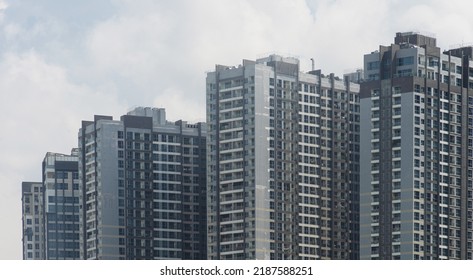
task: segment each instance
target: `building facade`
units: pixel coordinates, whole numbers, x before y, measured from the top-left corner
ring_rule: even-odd
[[[164,109],[150,108],[137,108],[117,121],[107,116],[95,116],[94,121],[83,121],[79,136],[79,153],[80,173],[83,184],[82,204],[81,257],[87,259],[206,259],[205,227],[206,193],[205,153],[206,145],[206,124],[188,124],[182,121],[171,123],[166,121]]]
[[[53,260],[70,260],[79,259],[79,198],[78,165],[77,150],[73,149],[71,155],[67,155],[48,152],[43,161],[42,168],[43,178],[42,183],[38,183],[24,182],[22,186],[23,195],[22,199],[23,207],[23,227],[24,231],[23,242],[23,259],[30,259]]]
[[[411,32],[396,34],[395,41],[391,46],[380,46],[379,50],[364,56],[365,80],[361,85],[361,203],[361,221],[360,253],[362,259],[472,259],[472,234],[473,114],[473,69],[471,65],[471,47],[462,48],[441,52],[434,37]]]
[[[23,251],[23,260],[40,260],[45,259],[44,236],[44,227],[43,190],[43,186],[41,182],[22,182],[22,225],[23,233],[22,237]]]
[[[46,259],[55,260],[67,259],[71,260],[79,258],[79,199],[80,193],[79,188],[78,165],[77,149],[73,149],[71,155],[67,155],[48,152],[43,161],[43,180],[44,192],[43,197],[45,213],[44,218],[44,222],[45,230],[44,239],[46,251]]]
[[[358,244],[359,116],[359,86],[331,75],[325,78],[319,71],[300,73],[298,60],[274,55],[254,61],[244,60],[242,65],[235,67],[217,65],[215,71],[207,75],[208,173],[208,259],[358,259]]]

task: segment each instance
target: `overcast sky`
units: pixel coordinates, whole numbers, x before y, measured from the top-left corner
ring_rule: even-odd
[[[457,44],[473,43],[473,1],[441,0],[384,1],[380,0],[213,0],[166,1],[96,0],[69,1],[53,0],[0,0],[0,162],[0,259],[21,259],[21,181],[41,181],[41,163],[46,151],[69,153],[77,144],[77,135],[81,120],[91,120],[94,114],[112,115],[117,118],[135,106],[153,106],[166,108],[168,120],[185,119],[193,122],[205,120],[205,72],[214,70],[215,64],[238,65],[244,59],[254,59],[274,53],[300,58],[302,71],[310,70],[310,58],[315,58],[316,69],[341,76],[346,72],[361,67],[363,55],[391,43],[396,32],[413,30],[435,35],[439,46],[445,50]]]

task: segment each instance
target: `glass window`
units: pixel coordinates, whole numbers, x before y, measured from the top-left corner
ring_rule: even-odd
[[[374,61],[372,62],[368,62],[367,65],[367,70],[375,70],[379,69],[379,61]]]

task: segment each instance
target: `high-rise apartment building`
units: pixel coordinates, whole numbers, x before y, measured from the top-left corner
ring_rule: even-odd
[[[24,235],[23,240],[24,254],[23,259],[42,259],[50,260],[79,259],[79,197],[78,166],[77,149],[73,149],[71,155],[67,155],[48,152],[43,161],[42,168],[43,178],[42,183],[38,183],[24,182],[22,186],[23,195],[22,199],[23,205],[23,223]]]
[[[410,32],[396,34],[395,41],[391,46],[380,46],[379,50],[364,56],[365,80],[361,85],[361,184],[360,254],[362,259],[472,259],[473,246],[472,211],[473,157],[473,86],[472,47],[467,47],[440,52],[435,37]]]
[[[22,236],[23,252],[23,260],[38,260],[45,259],[44,237],[44,225],[43,194],[43,186],[41,182],[22,182],[22,228],[23,232]]]
[[[71,155],[60,154],[48,152],[43,161],[43,186],[44,188],[43,199],[45,213],[44,218],[45,232],[44,230],[45,253],[46,259],[79,259],[79,199],[80,193],[79,189],[78,162],[77,149],[73,149]]]
[[[82,181],[82,202],[81,257],[87,259],[206,259],[206,220],[205,216],[206,206],[206,124],[188,124],[182,121],[166,122],[164,109],[150,108],[137,108],[117,121],[107,116],[95,116],[94,121],[83,121],[79,134],[79,153],[80,174]]]
[[[359,143],[359,85],[337,78],[333,74],[325,78],[320,71],[300,72],[298,60],[273,55],[256,61],[244,60],[242,65],[235,67],[217,65],[215,71],[207,74],[207,93],[208,153],[207,161],[208,201],[208,259],[358,259]]]

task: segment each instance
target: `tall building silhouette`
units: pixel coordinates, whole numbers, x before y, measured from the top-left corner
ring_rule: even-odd
[[[22,182],[22,238],[23,260],[40,260],[45,259],[44,228],[43,189],[42,182]]]
[[[337,78],[332,74],[326,77],[319,71],[301,73],[297,59],[273,55],[256,61],[244,60],[241,66],[235,67],[217,65],[214,71],[207,74],[208,169],[208,259],[358,259],[359,139],[359,85]]]
[[[166,121],[164,109],[138,107],[117,121],[108,116],[95,116],[94,121],[83,121],[79,134],[79,167],[82,185],[81,257],[87,259],[206,259],[206,220],[205,216],[206,204],[206,160],[206,127],[204,123],[190,124],[183,121],[171,122]]]
[[[365,80],[361,85],[361,209],[361,223],[360,253],[362,259],[472,259],[472,226],[473,134],[473,87],[472,48],[468,47],[454,49],[442,52],[433,36],[410,32],[396,34],[393,45],[380,46],[378,50],[364,56]]]
[[[45,157],[42,164],[42,183],[23,182],[22,187],[23,221],[23,259],[60,260],[67,260],[79,259],[79,198],[80,194],[79,187],[77,149],[73,149],[71,155],[48,152]]]

